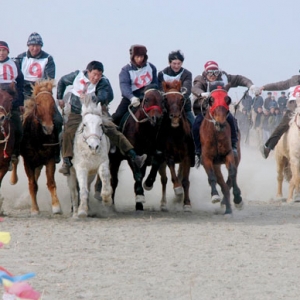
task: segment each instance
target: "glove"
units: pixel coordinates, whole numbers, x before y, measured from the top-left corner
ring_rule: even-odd
[[[201,96],[205,98],[206,98],[210,96],[210,92],[204,92],[200,94],[202,95]]]
[[[254,85],[251,85],[249,89],[252,94],[256,95],[256,96],[260,94],[260,88]]]
[[[132,96],[131,100],[130,98],[132,106],[134,107],[138,107],[140,104],[140,99],[134,96],[133,98]]]

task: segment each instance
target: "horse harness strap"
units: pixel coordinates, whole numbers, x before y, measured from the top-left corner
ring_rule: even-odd
[[[183,110],[186,102],[186,98],[184,97],[184,93],[183,93],[176,91],[170,91],[162,94],[165,96],[171,94],[178,94],[182,96],[184,100],[183,103],[181,110],[182,113]]]
[[[8,158],[9,157],[7,153],[6,152],[7,144],[10,137],[10,130],[11,128],[9,123],[8,131],[8,135],[5,131],[4,127],[1,125],[0,129],[4,137],[4,139],[2,140],[0,140],[0,144],[5,143],[5,145],[3,151],[3,156],[4,158]]]
[[[53,95],[52,92],[46,91],[42,91],[38,93],[34,98],[36,98],[41,94],[48,94]]]

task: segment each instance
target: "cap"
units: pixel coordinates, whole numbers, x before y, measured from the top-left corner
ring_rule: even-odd
[[[209,61],[205,63],[204,67],[205,71],[212,70],[218,70],[219,68],[218,64],[214,61]]]
[[[3,41],[0,41],[0,48],[3,48],[7,50],[9,54],[9,48],[7,43]]]
[[[32,45],[38,45],[43,46],[43,42],[42,37],[37,33],[36,32],[32,33],[29,37],[27,42],[27,46]]]

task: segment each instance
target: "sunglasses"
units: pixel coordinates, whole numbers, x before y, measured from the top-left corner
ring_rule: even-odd
[[[209,76],[214,76],[212,75],[217,76],[221,73],[220,72],[219,70],[209,70],[205,72],[207,73],[206,74]]]

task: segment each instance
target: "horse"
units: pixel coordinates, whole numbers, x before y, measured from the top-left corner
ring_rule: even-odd
[[[240,188],[238,187],[237,180],[237,170],[241,155],[240,148],[240,143],[238,140],[237,151],[237,157],[234,157],[231,145],[231,132],[230,127],[226,119],[229,112],[229,104],[232,102],[226,90],[219,88],[212,91],[208,99],[208,108],[206,111],[204,119],[200,127],[200,138],[202,150],[202,163],[208,177],[208,181],[211,187],[211,200],[213,204],[221,201],[221,206],[225,205],[225,215],[232,214],[232,210],[230,202],[230,190],[233,186],[234,203],[236,208],[241,209],[243,205]],[[228,171],[228,178],[226,183],[224,179],[221,170],[221,164],[225,164]],[[222,202],[216,187],[217,182],[220,185],[223,196]]]
[[[10,118],[11,114],[12,102],[16,94],[16,91],[14,83],[9,84],[1,84],[0,87],[0,153],[2,154],[0,157],[0,187],[4,177],[8,171],[10,166],[11,158],[14,147],[15,138],[14,131],[14,126]],[[18,179],[14,172],[10,176],[10,184],[16,184]],[[0,211],[1,211],[3,199],[0,195]],[[11,167],[16,168],[16,162],[13,162]]]
[[[112,178],[113,198],[113,204],[116,189],[118,185],[118,171],[122,160],[127,159],[129,166],[132,170],[135,182],[134,186],[136,206],[136,210],[143,210],[143,203],[145,202],[144,189],[142,183],[146,170],[147,165],[158,164],[156,157],[155,159],[156,151],[156,138],[163,115],[163,98],[161,92],[152,86],[150,86],[144,91],[144,96],[139,107],[138,107],[134,113],[129,106],[129,116],[122,128],[122,132],[134,147],[136,153],[140,155],[147,154],[147,160],[140,170],[136,169],[132,162],[122,155],[118,149],[115,153],[110,153],[110,169]],[[149,190],[153,187],[148,185],[147,189]]]
[[[161,210],[167,210],[166,191],[166,187],[168,179],[166,173],[166,166],[168,166],[171,174],[171,178],[175,195],[179,197],[183,196],[183,203],[184,211],[191,211],[191,203],[189,193],[190,182],[189,179],[190,169],[194,164],[194,145],[190,126],[185,114],[184,107],[185,102],[184,95],[181,91],[181,82],[176,80],[169,82],[162,82],[164,94],[165,113],[159,134],[159,146],[162,150],[164,163],[161,164],[159,171],[161,177],[162,189]],[[176,175],[175,164],[180,164]],[[147,177],[146,184],[149,179]]]
[[[55,178],[54,176],[56,167],[55,162],[55,146],[57,146],[58,142],[53,129],[54,129],[53,118],[55,110],[55,101],[52,94],[52,90],[54,86],[54,80],[43,80],[35,83],[31,98],[25,101],[27,109],[24,114],[23,119],[23,136],[20,147],[20,152],[23,159],[25,171],[28,178],[29,190],[31,198],[31,215],[34,216],[39,214],[39,208],[37,202],[38,180],[43,166],[46,166],[47,186],[52,198],[52,210],[53,214],[60,214],[61,212],[60,202],[57,196]]]
[[[298,99],[297,102],[297,106],[294,112],[291,117],[289,125],[289,130],[283,134],[275,148],[275,156],[277,168],[277,198],[283,198],[282,187],[284,177],[289,183],[289,189],[288,196],[286,202],[289,203],[293,201],[300,201],[300,104]],[[293,198],[293,196],[295,190],[295,194]]]
[[[91,99],[91,95],[87,94],[82,100],[82,121],[75,135],[74,144],[74,155],[72,161],[73,165],[70,169],[70,175],[68,175],[68,184],[71,195],[73,217],[87,217],[88,213],[88,208],[89,188],[91,183],[97,174],[100,176],[102,184],[101,195],[102,200],[106,205],[110,205],[112,201],[112,189],[110,184],[111,176],[110,176],[108,152],[110,143],[108,138],[104,133],[103,125],[109,121],[102,114],[101,104],[95,104]],[[80,205],[78,209],[78,188],[80,195]]]

